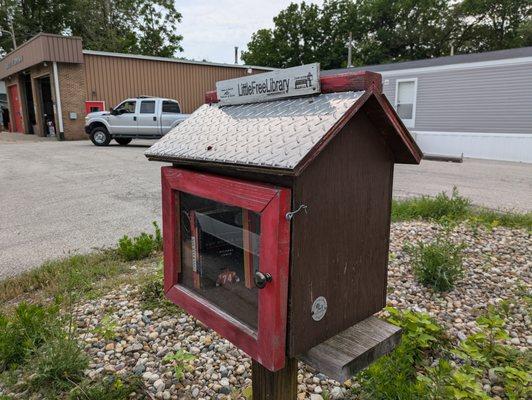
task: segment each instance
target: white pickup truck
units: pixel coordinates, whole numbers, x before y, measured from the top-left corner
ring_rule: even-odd
[[[190,115],[181,113],[180,105],[176,100],[153,97],[140,97],[127,99],[108,111],[89,113],[85,118],[85,131],[96,146],[107,146],[113,138],[119,145],[128,145],[132,139],[159,139],[180,123]]]

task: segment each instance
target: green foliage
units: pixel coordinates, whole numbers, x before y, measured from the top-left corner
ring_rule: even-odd
[[[130,398],[132,393],[140,393],[143,389],[142,378],[135,376],[118,377],[116,376],[108,376],[103,379],[103,381],[94,383],[87,383],[85,382],[73,389],[70,393],[68,399],[71,400],[125,400]]]
[[[407,244],[404,249],[410,254],[413,268],[414,274],[420,283],[441,292],[451,290],[458,279],[463,276],[463,244],[455,244],[449,240],[440,235],[433,242],[426,244],[420,241],[415,245]]]
[[[493,228],[499,226],[503,226],[511,228],[524,228],[528,230],[532,230],[532,212],[524,213],[502,212],[484,209],[476,209],[471,211],[471,215],[468,222],[481,224]]]
[[[105,315],[97,326],[93,330],[94,333],[102,337],[106,340],[112,340],[116,337],[116,333],[117,325],[109,315]]]
[[[532,378],[530,372],[524,368],[520,369],[507,365],[495,368],[494,371],[502,376],[502,379],[506,394],[509,400],[528,399],[532,398]],[[527,367],[531,367],[529,363]]]
[[[173,353],[169,353],[163,358],[163,362],[172,364],[174,375],[177,380],[183,380],[185,372],[190,371],[192,368],[191,364],[196,358],[195,356],[181,349]]]
[[[138,236],[131,238],[125,234],[119,241],[117,250],[119,255],[124,259],[129,261],[142,259],[148,257],[155,251],[162,249],[162,237],[161,232],[156,222],[153,222],[155,230],[155,235],[148,234],[144,232]]]
[[[358,375],[357,379],[360,383],[360,388],[354,390],[362,399],[405,400],[417,399],[424,400],[449,400],[458,399],[483,400],[491,398],[483,391],[482,382],[490,374],[496,373],[499,377],[504,390],[505,397],[511,400],[531,398],[530,352],[523,353],[503,343],[509,337],[504,328],[504,316],[506,306],[503,304],[497,308],[490,307],[486,313],[477,319],[478,332],[468,337],[455,348],[445,336],[442,328],[425,314],[408,311],[401,311],[391,308],[386,309],[390,314],[389,321],[403,328],[403,337],[401,343],[391,354],[380,359]]]
[[[466,221],[474,227],[481,225],[491,228],[499,226],[504,226],[512,228],[524,228],[528,230],[532,230],[532,213],[517,213],[496,211],[473,207],[468,199],[460,195],[455,186],[450,197],[444,191],[434,197],[426,196],[416,197],[403,200],[393,200],[392,205],[392,221],[395,222],[413,220],[422,220],[433,221],[441,223],[457,223]]]
[[[18,367],[26,377],[24,386],[33,391],[43,393],[52,393],[71,387],[75,382],[79,382],[83,376],[83,370],[88,366],[88,359],[74,337],[71,316],[67,314],[65,318],[61,316],[57,305],[47,307],[36,305],[30,305],[23,302],[18,305],[11,315],[0,315],[0,372],[8,369],[13,370]],[[66,323],[68,329],[64,328]]]
[[[463,220],[468,214],[470,207],[470,200],[460,196],[455,186],[450,197],[444,191],[434,197],[424,196],[399,201],[394,199],[392,206],[392,221],[397,221],[417,219],[438,221],[447,220]]]
[[[53,296],[62,296],[68,292],[79,294],[86,293],[94,289],[94,283],[105,278],[110,278],[129,271],[129,265],[121,261],[114,250],[106,250],[84,255],[74,255],[63,259],[46,262],[40,267],[0,282],[0,303],[13,299],[25,293],[34,293],[39,290],[44,290],[46,295]]]
[[[532,28],[530,24],[532,7],[530,1],[514,0],[462,0],[456,7],[456,13],[460,23],[459,27],[461,34],[456,36],[455,41],[456,47],[465,52],[497,50],[531,45],[530,37],[532,33]]]
[[[388,321],[403,328],[403,335],[400,345],[389,355],[381,358],[359,374],[357,378],[360,383],[360,394],[364,399],[401,400],[409,400],[419,397],[419,386],[416,381],[416,370],[429,358],[436,355],[443,349],[447,342],[443,329],[427,314],[410,311],[399,311],[393,308],[385,308],[390,314]]]
[[[455,54],[503,49],[531,45],[532,31],[529,0],[464,0],[453,2],[442,0],[413,1],[409,0],[362,0],[358,1],[340,0],[328,0],[321,7],[306,3],[297,4],[291,3],[274,18],[274,27],[270,29],[261,29],[253,34],[246,51],[242,53],[242,59],[249,64],[277,67],[288,67],[310,62],[320,62],[323,69],[345,67],[347,60],[346,42],[351,31],[354,43],[353,65],[368,65],[429,58],[448,55],[453,47]]]
[[[34,353],[38,347],[42,345],[48,337],[52,335],[56,329],[53,323],[58,311],[57,307],[46,307],[29,304],[22,302],[16,308],[13,314],[9,316],[0,313],[0,372],[21,364],[26,358]]]
[[[173,313],[179,312],[179,308],[165,297],[163,283],[163,266],[162,261],[160,261],[156,273],[142,279],[141,287],[140,290],[141,304],[144,309],[152,309],[159,308],[165,311]]]
[[[71,388],[83,379],[83,372],[87,367],[89,362],[88,358],[79,346],[74,338],[70,335],[58,335],[47,342],[37,350],[36,355],[27,366],[28,372],[31,373],[29,380],[29,388],[33,391],[44,393],[54,393]]]
[[[24,0],[20,1],[8,0],[0,0],[0,28],[7,29],[12,21],[18,45],[40,32],[60,34],[67,33],[82,37],[84,48],[96,50],[170,57],[183,50],[180,44],[182,37],[176,33],[176,27],[182,17],[172,0],[56,0],[40,1]],[[11,36],[6,34],[0,37],[0,53],[12,51]]]
[[[424,374],[418,374],[418,392],[425,394],[427,399],[435,400],[444,399],[458,399],[483,400],[491,398],[484,392],[480,380],[480,371],[477,369],[455,365],[447,360],[440,359],[435,367],[427,368]]]

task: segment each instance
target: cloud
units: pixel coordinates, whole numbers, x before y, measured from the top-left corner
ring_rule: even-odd
[[[240,50],[244,49],[251,38],[252,33],[262,28],[273,28],[273,17],[289,5],[291,1],[281,0],[268,0],[264,1],[256,0],[187,0],[181,1],[177,0],[176,7],[183,14],[182,22],[177,27],[177,32],[184,37],[182,44],[184,51],[178,55],[198,60],[204,59],[215,62],[234,63],[234,46],[238,46]],[[322,0],[310,1],[321,5]]]

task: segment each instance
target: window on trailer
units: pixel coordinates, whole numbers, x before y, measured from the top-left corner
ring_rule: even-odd
[[[399,116],[407,127],[414,127],[415,121],[417,86],[417,79],[398,79],[396,82],[396,89],[395,104],[397,112]]]

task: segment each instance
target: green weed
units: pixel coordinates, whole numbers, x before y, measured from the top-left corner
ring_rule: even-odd
[[[69,335],[60,335],[46,342],[46,344],[40,347],[35,356],[27,366],[29,376],[29,388],[33,391],[43,393],[55,393],[69,389],[74,386],[83,379],[83,372],[87,367],[89,362],[88,358],[79,346],[74,338]]]
[[[125,400],[131,398],[134,393],[138,394],[143,391],[143,383],[141,378],[136,376],[129,376],[123,377],[109,376],[100,381],[102,382],[90,383],[84,382],[72,390],[69,394],[68,400]]]
[[[54,334],[57,329],[54,325],[54,321],[57,317],[58,307],[45,307],[38,305],[28,304],[22,301],[15,309],[12,315],[7,315],[0,313],[0,372],[21,364],[26,358],[34,353],[38,347],[42,345],[48,337]]]
[[[459,399],[482,400],[490,398],[488,393],[484,392],[482,384],[490,372],[495,373],[500,377],[505,397],[511,400],[532,398],[530,367],[531,355],[529,351],[523,353],[503,343],[509,337],[504,328],[504,306],[496,308],[490,307],[486,313],[477,319],[478,332],[469,336],[456,347],[447,339],[441,326],[437,324],[426,314],[409,311],[398,311],[392,308],[385,309],[390,313],[389,321],[403,328],[403,338],[398,347],[389,355],[381,358],[357,376],[360,387],[352,390],[363,399],[402,400],[452,400]]]
[[[105,315],[97,326],[93,330],[94,333],[102,337],[108,341],[113,340],[116,336],[117,325],[109,315]]]
[[[393,308],[385,308],[390,314],[389,321],[403,328],[403,336],[400,345],[389,355],[381,358],[359,374],[357,378],[360,384],[359,395],[365,399],[398,400],[408,400],[417,398],[419,391],[419,387],[416,382],[416,370],[424,361],[438,354],[446,346],[447,341],[442,327],[426,314],[409,311],[401,312]]]
[[[414,274],[420,283],[441,292],[451,290],[454,286],[457,280],[463,276],[463,244],[455,244],[449,240],[440,235],[433,242],[426,244],[420,241],[416,245],[408,244],[404,248],[410,255]]]
[[[179,308],[165,297],[163,283],[163,268],[162,261],[160,261],[156,273],[150,276],[145,277],[142,281],[140,290],[141,296],[141,304],[144,309],[152,309],[158,308],[170,312],[178,312]]]
[[[464,197],[460,196],[455,187],[450,197],[444,191],[434,197],[424,196],[403,200],[394,200],[392,204],[392,221],[399,221],[417,219],[439,221],[443,219],[465,219],[470,211],[470,201]]]
[[[148,257],[154,252],[162,249],[162,237],[161,232],[156,222],[152,222],[155,230],[154,236],[143,232],[138,236],[131,238],[125,234],[119,241],[117,250],[119,255],[124,259],[128,261],[142,259]]]
[[[195,356],[183,350],[179,350],[174,353],[169,353],[163,358],[163,362],[172,364],[174,375],[177,380],[182,380],[184,377],[184,373],[192,369],[191,365],[192,361],[196,359]]]
[[[393,200],[392,205],[392,221],[395,222],[413,220],[420,220],[435,221],[440,223],[444,221],[452,221],[456,223],[467,222],[473,227],[474,234],[478,234],[478,226],[485,226],[489,228],[494,228],[498,226],[503,226],[513,228],[524,228],[528,230],[532,230],[532,213],[519,213],[489,210],[484,208],[472,206],[470,200],[460,195],[455,187],[449,197],[444,191],[434,197],[426,196],[417,197],[403,200]]]

